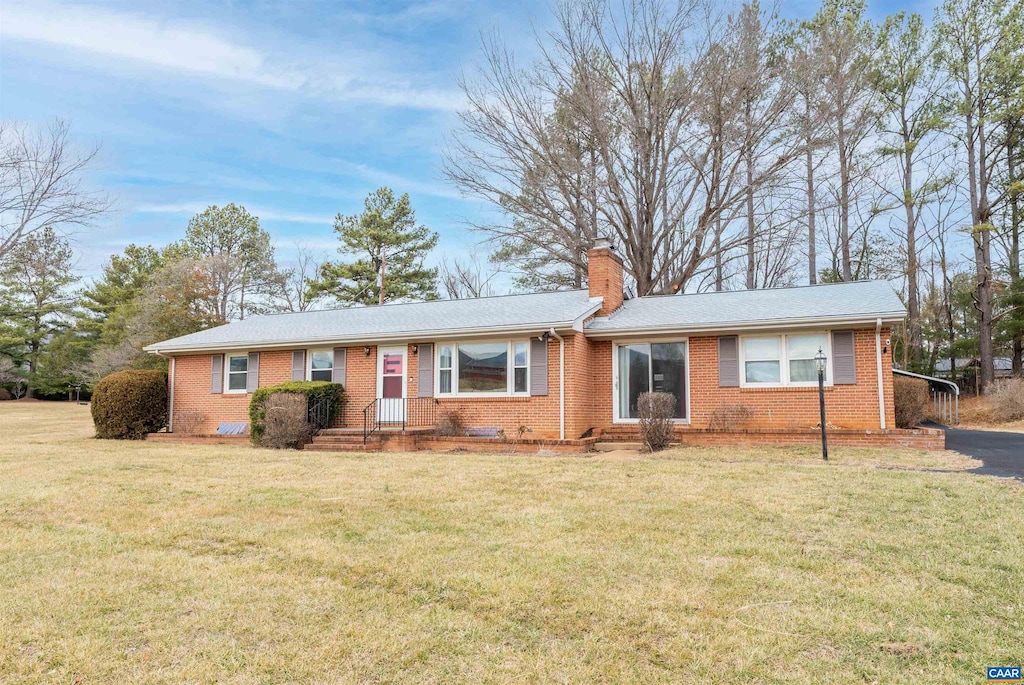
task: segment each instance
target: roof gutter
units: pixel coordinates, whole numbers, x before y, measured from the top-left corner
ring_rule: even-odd
[[[765,321],[753,321],[719,324],[697,325],[682,325],[642,326],[614,329],[591,328],[584,331],[587,338],[606,339],[644,334],[651,335],[681,333],[685,334],[700,333],[714,333],[761,330],[782,330],[792,328],[810,328],[826,326],[874,326],[878,320],[888,324],[903,322],[906,313],[892,312],[883,314],[855,317],[810,317]]]
[[[298,338],[284,341],[274,340],[235,341],[177,346],[165,346],[159,343],[142,347],[145,352],[162,356],[181,354],[226,351],[242,349],[292,349],[299,347],[316,345],[337,344],[353,346],[421,340],[444,340],[489,337],[520,334],[534,335],[537,328],[555,330],[571,333],[579,318],[574,320],[550,323],[542,323],[497,327],[482,329],[441,329],[417,331],[409,331],[385,334],[352,336],[329,336],[314,338]],[[601,307],[598,302],[587,315],[597,311]]]

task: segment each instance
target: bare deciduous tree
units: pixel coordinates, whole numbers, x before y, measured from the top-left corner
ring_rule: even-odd
[[[86,225],[110,208],[110,202],[106,196],[87,190],[81,178],[95,160],[97,149],[79,153],[73,149],[70,138],[70,123],[59,119],[45,130],[14,122],[0,122],[0,257],[9,253],[27,236],[47,226],[57,228]]]
[[[327,260],[326,256],[316,252],[296,240],[294,266],[280,272],[273,299],[277,310],[291,312],[302,312],[310,310],[323,302],[323,295],[310,291],[310,284],[315,281],[323,265]]]
[[[477,226],[500,242],[527,246],[532,257],[543,255],[584,275],[587,249],[598,234],[611,236],[623,254],[626,269],[640,295],[680,290],[708,268],[707,260],[747,243],[748,234],[719,232],[745,211],[749,189],[761,189],[801,152],[795,136],[779,135],[777,109],[752,106],[749,120],[744,121],[743,90],[748,83],[734,33],[711,0],[669,4],[653,0],[638,0],[620,5],[602,0],[575,0],[558,7],[557,28],[538,42],[542,58],[529,68],[517,65],[510,50],[494,38],[484,42],[484,63],[475,79],[462,82],[470,108],[460,115],[461,129],[446,157],[446,175],[466,194],[488,200],[503,210],[508,221]],[[743,150],[760,150],[764,161],[749,168],[744,165]]]
[[[440,285],[448,299],[467,299],[491,296],[495,294],[490,284],[498,274],[493,271],[486,273],[479,259],[475,257],[465,261],[443,258],[439,272]]]
[[[838,164],[838,237],[841,256],[839,274],[842,281],[855,280],[851,248],[855,237],[851,235],[850,224],[852,197],[859,148],[876,126],[878,117],[877,106],[871,86],[873,50],[873,28],[865,18],[865,7],[862,0],[826,0],[821,10],[806,26],[813,36],[817,72],[821,80],[818,87],[819,105],[831,134],[831,142]]]
[[[14,383],[20,380],[21,376],[16,372],[14,364],[11,360],[0,356],[0,386]]]

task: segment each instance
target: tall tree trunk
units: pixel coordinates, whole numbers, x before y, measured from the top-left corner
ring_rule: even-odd
[[[839,151],[840,173],[840,227],[841,271],[842,280],[848,282],[853,280],[849,230],[849,190],[850,178],[849,161],[846,146],[846,135],[844,122],[840,116],[837,132],[837,142]]]
[[[746,174],[747,182],[746,196],[747,214],[747,224],[746,247],[747,256],[746,283],[747,290],[757,288],[756,275],[755,242],[756,229],[754,213],[753,164],[749,151],[748,153]]]
[[[1020,306],[1021,290],[1020,246],[1020,231],[1021,215],[1018,193],[1010,193],[1010,230],[1011,228],[1009,263],[1010,289],[1015,295],[1015,306]],[[1019,153],[1021,121],[1015,121],[1011,128],[1006,152],[1008,176],[1011,183],[1017,180],[1016,157]],[[1012,343],[1012,370],[1014,377],[1020,377],[1024,372],[1024,331],[1021,330],[1020,323],[1016,323],[1011,337]],[[1017,311],[1010,316],[1018,322],[1024,318],[1024,312]]]
[[[754,212],[754,190],[753,179],[754,149],[750,134],[751,126],[751,105],[749,101],[745,104],[745,124],[747,133],[745,143],[746,202],[747,218],[746,251],[747,256],[746,275],[746,289],[751,290],[757,287],[756,278],[755,240],[756,230]]]
[[[977,313],[979,352],[978,389],[980,393],[987,393],[994,379],[994,353],[991,290],[991,238],[988,226],[988,209],[986,175],[986,152],[983,127],[980,121],[975,125],[973,112],[966,115],[968,164],[968,180],[972,219],[972,240],[974,248],[976,283],[974,302]]]
[[[913,196],[913,153],[908,128],[904,121],[904,177],[903,182],[904,198],[907,226],[907,273],[909,322],[908,343],[910,365],[915,366],[920,361],[922,346],[922,335],[918,286],[918,276],[919,264],[916,252],[916,220]]]
[[[806,167],[807,207],[809,284],[813,285],[817,283],[816,254],[816,208],[814,178],[814,163],[810,132],[808,132],[805,151]],[[807,108],[809,118],[809,104]]]

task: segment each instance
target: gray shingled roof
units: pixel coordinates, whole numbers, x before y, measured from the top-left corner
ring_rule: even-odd
[[[566,329],[598,307],[589,297],[587,291],[580,290],[459,300],[449,300],[258,316],[147,346],[146,351],[157,352],[239,348],[325,342],[365,342],[492,332],[540,332],[551,327]],[[775,289],[636,298],[628,301],[609,317],[592,319],[586,326],[586,333],[598,336],[649,330],[721,330],[770,325],[795,325],[801,323],[868,322],[880,317],[888,323],[904,318],[904,306],[888,283],[879,281]]]
[[[599,302],[590,300],[587,290],[567,291],[458,300],[447,300],[258,316],[147,346],[146,351],[169,352],[191,350],[328,341],[333,342],[351,341],[356,342],[429,334],[434,337],[448,333],[487,331],[535,330],[539,333],[551,327],[566,329],[578,319],[596,310]]]
[[[885,281],[862,281],[856,282],[787,288],[646,297],[630,300],[608,317],[594,319],[587,325],[586,332],[597,334],[658,329],[698,330],[731,329],[747,326],[784,325],[810,321],[872,320],[879,317],[888,322],[904,318],[905,309],[892,287]]]

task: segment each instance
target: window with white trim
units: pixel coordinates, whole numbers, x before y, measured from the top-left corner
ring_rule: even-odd
[[[528,391],[528,344],[525,342],[514,342],[514,386],[513,391],[516,393],[524,393]]]
[[[829,338],[826,333],[803,333],[779,335],[741,337],[742,386],[809,386],[817,384],[817,364],[815,358],[820,350],[829,358],[825,369],[825,381],[830,384],[830,374],[827,367],[831,364]]]
[[[529,390],[529,345],[527,341],[480,342],[448,343],[438,345],[438,395],[488,396],[526,394]]]
[[[328,349],[324,350],[309,350],[310,365],[309,370],[309,380],[314,381],[325,381],[330,382],[333,380],[334,358],[334,353],[333,349]]]
[[[225,392],[229,393],[233,392],[240,393],[246,392],[248,367],[248,354],[226,355],[226,363],[227,371],[225,374]]]
[[[450,394],[452,390],[453,349],[452,345],[441,345],[439,348],[439,360],[438,364],[439,372],[439,393],[444,394]]]
[[[818,379],[816,356],[819,350],[824,352],[828,350],[827,337],[823,334],[810,334],[806,335],[793,335],[787,336],[788,365],[789,370],[788,377],[790,383],[811,383],[816,384]],[[824,373],[825,382],[829,382],[827,363]]]

